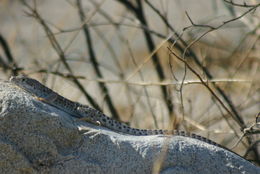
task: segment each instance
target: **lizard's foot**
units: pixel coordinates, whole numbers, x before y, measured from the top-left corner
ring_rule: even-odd
[[[101,125],[100,121],[91,120],[91,119],[84,117],[82,118],[78,118],[82,121],[85,121],[93,124],[98,126],[102,126]]]
[[[100,121],[96,121],[96,123],[98,126],[102,126],[101,125]]]
[[[86,135],[87,135],[92,139],[99,135],[101,135],[101,132],[98,130],[91,130],[87,131],[83,134]]]

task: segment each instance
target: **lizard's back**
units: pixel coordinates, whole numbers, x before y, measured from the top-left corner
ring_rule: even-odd
[[[26,77],[17,76],[15,77],[11,77],[10,81],[23,89],[27,91],[31,94],[39,98],[43,101],[55,107],[68,113],[73,116],[87,121],[91,123],[100,125],[107,128],[117,132],[132,135],[138,136],[153,135],[164,135],[181,136],[193,138],[225,149],[231,151],[224,147],[213,141],[201,136],[196,134],[183,131],[175,130],[155,130],[139,129],[133,128],[125,124],[115,120],[103,114],[103,113],[88,106],[77,103],[63,97],[57,93],[42,84],[36,80]]]

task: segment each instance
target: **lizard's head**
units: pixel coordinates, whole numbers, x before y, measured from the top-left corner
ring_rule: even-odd
[[[36,96],[39,97],[43,98],[44,96],[49,94],[52,93],[52,90],[47,87],[46,87],[38,81],[34,79],[24,76],[12,76],[9,81],[14,84]]]
[[[39,82],[38,81],[28,77],[24,76],[12,76],[9,81],[26,90],[32,90],[36,87],[34,86],[41,83]]]

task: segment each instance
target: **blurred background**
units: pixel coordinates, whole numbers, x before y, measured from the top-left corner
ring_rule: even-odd
[[[260,0],[201,0],[197,1],[185,0],[91,0],[86,1],[76,0],[20,0],[0,0],[0,78],[6,80],[12,75],[18,75],[22,74],[37,79],[66,98],[86,104],[103,112],[107,115],[126,123],[135,128],[150,129],[178,129],[196,133],[205,136],[259,164],[260,162],[259,127],[256,122],[260,111],[260,40]]]

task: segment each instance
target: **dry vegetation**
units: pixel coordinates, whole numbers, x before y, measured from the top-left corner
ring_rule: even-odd
[[[180,129],[193,132],[206,136],[244,156],[248,159],[260,164],[259,124],[257,120],[260,110],[260,50],[260,2],[256,0],[233,1],[227,0],[212,1],[204,0],[193,4],[189,1],[167,0],[158,1],[148,0],[134,0],[130,1],[122,0],[91,0],[87,1],[77,0],[14,1],[2,0],[0,4],[0,53],[1,79],[7,79],[12,75],[24,74],[36,78],[66,97],[89,105],[100,110],[116,119],[129,123],[132,127],[145,128]]]

